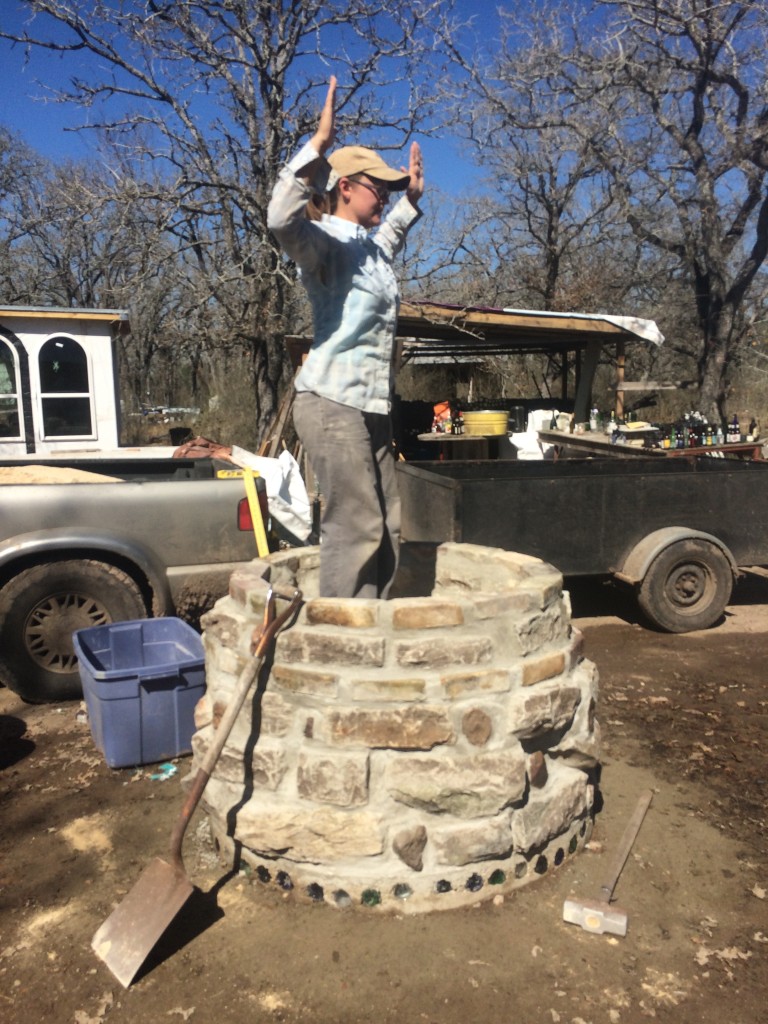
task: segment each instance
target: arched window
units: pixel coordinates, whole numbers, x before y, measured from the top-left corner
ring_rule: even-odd
[[[39,366],[44,438],[82,436],[93,436],[89,372],[86,354],[81,345],[71,338],[64,336],[57,336],[49,340],[42,346],[39,356]]]
[[[20,439],[20,402],[17,366],[15,351],[4,339],[0,337],[0,438],[9,439]]]

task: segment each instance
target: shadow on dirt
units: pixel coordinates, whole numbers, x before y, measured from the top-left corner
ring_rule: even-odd
[[[0,715],[0,771],[16,764],[28,756],[35,750],[36,746],[33,741],[24,737],[28,727],[23,720],[14,716]]]
[[[218,904],[218,892],[238,873],[230,870],[206,893],[195,887],[186,902],[170,923],[150,952],[135,977],[135,982],[150,973],[161,964],[175,956],[195,939],[224,917],[224,912]]]
[[[617,617],[630,624],[645,624],[636,603],[634,595],[630,589],[608,577],[566,577],[564,581],[564,589],[570,593],[573,618],[609,616]]]
[[[758,567],[745,569],[735,584],[731,601],[731,605],[763,605],[768,603],[768,570]]]

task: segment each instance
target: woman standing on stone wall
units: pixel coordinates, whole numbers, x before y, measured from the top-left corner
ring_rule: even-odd
[[[336,79],[332,77],[315,136],[282,169],[268,211],[268,225],[287,254],[296,262],[313,308],[314,334],[311,350],[296,380],[294,422],[315,473],[324,502],[321,524],[320,596],[386,598],[397,568],[400,527],[400,504],[396,483],[390,411],[393,382],[393,350],[399,304],[398,286],[392,264],[411,227],[422,216],[417,204],[424,190],[422,153],[417,142],[411,145],[409,170],[390,168],[375,151],[359,146],[342,147],[325,156],[334,142]],[[391,191],[406,192],[384,218]]]

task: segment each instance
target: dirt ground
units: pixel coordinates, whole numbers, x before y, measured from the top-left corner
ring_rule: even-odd
[[[650,1020],[685,1024],[765,1024],[768,1020],[768,877],[765,734],[768,705],[768,576],[754,573],[740,585],[722,626],[679,637],[652,632],[638,625],[632,605],[605,586],[571,587],[575,624],[585,632],[587,655],[599,666],[604,754],[595,830],[587,851],[571,857],[519,893],[463,911],[385,917],[374,910],[300,904],[244,874],[230,873],[217,862],[202,815],[194,816],[185,843],[186,869],[199,888],[170,926],[137,981],[126,991],[90,949],[91,936],[155,855],[164,853],[171,823],[181,805],[186,758],[173,778],[155,779],[156,768],[110,770],[95,749],[79,705],[26,706],[7,690],[0,690],[0,1017],[5,1024],[51,1021],[79,1024],[157,1024],[162,1021],[342,1024],[401,1022],[408,1024],[633,1024]],[[628,936],[593,935],[562,921],[563,900],[595,897],[639,796],[649,786],[655,796],[617,887],[617,903],[630,915]]]

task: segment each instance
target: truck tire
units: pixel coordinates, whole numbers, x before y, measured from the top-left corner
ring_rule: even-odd
[[[0,676],[3,682],[28,702],[44,702],[76,698],[82,695],[80,676],[71,637],[76,630],[120,621],[146,617],[147,610],[140,590],[135,581],[122,570],[97,560],[58,560],[34,566],[18,574],[0,592]]]
[[[692,538],[671,543],[651,562],[641,583],[638,594],[638,602],[643,612],[653,625],[667,632],[680,633],[708,628],[720,619],[731,596],[733,585],[733,572],[727,557],[718,547],[703,540]]]

